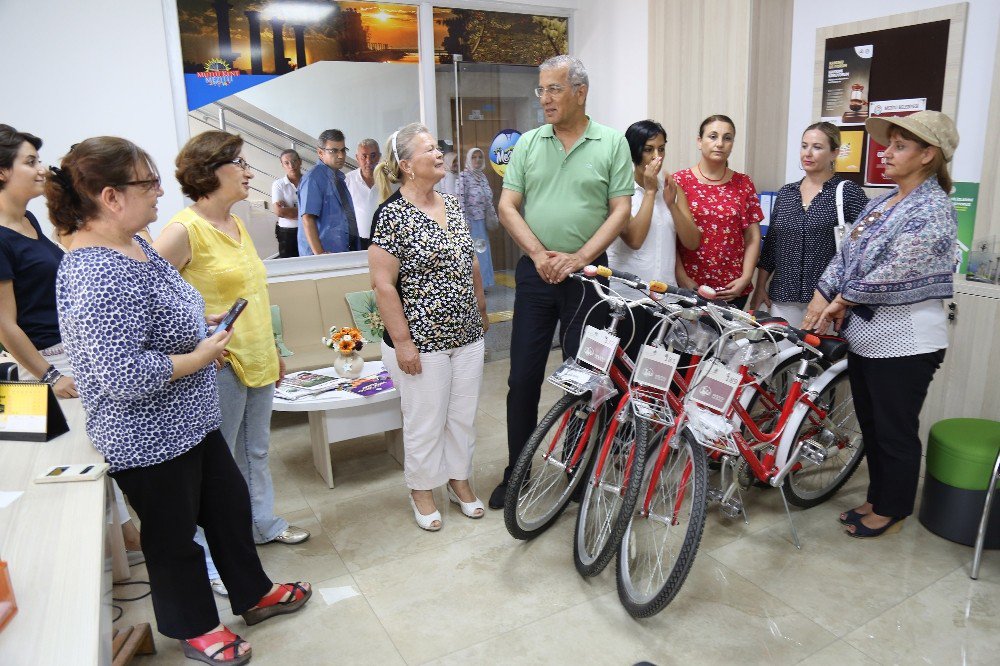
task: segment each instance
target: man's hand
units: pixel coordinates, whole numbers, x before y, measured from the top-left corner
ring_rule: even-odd
[[[587,262],[576,253],[567,253],[547,251],[550,267],[550,271],[553,276],[552,283],[557,284],[562,282],[571,274],[583,268]]]

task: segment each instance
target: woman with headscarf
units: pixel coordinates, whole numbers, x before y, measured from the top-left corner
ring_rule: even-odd
[[[487,228],[497,228],[498,218],[493,203],[493,194],[484,170],[486,160],[483,151],[479,148],[473,148],[468,151],[464,170],[460,173],[457,193],[474,242],[483,282],[484,289],[488,289],[495,284],[490,247]]]

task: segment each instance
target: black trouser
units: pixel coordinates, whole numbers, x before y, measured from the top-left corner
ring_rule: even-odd
[[[299,257],[298,244],[298,228],[287,228],[276,225],[275,229],[275,233],[278,244],[278,254],[279,258]]]
[[[912,514],[917,490],[922,452],[921,441],[918,434],[920,412],[933,376],[946,354],[944,349],[933,352],[895,358],[869,358],[849,353],[848,369],[855,411],[862,433],[870,480],[867,498],[877,515],[902,518]]]
[[[503,477],[506,482],[525,444],[537,425],[541,385],[544,380],[546,363],[557,324],[564,359],[576,356],[584,323],[584,318],[599,299],[592,286],[571,278],[555,285],[547,283],[539,276],[531,259],[524,255],[515,268],[515,298],[511,337],[510,372],[508,380],[507,419],[509,462]],[[587,323],[602,327],[607,321],[607,308],[602,303],[591,313]],[[592,263],[606,265],[606,256],[602,255]]]
[[[647,339],[655,326],[662,320],[643,307],[630,308],[631,317],[627,314],[619,324],[616,334],[620,339],[622,345],[627,345],[624,349],[634,363],[637,359],[641,346],[647,343]],[[634,291],[630,296],[637,295]]]
[[[204,549],[193,541],[196,525],[202,526],[215,563],[228,590],[233,613],[238,615],[250,609],[270,590],[272,583],[262,568],[252,536],[250,499],[247,486],[221,433],[215,429],[190,451],[163,463],[119,471],[112,475],[137,513],[141,524],[141,542],[146,561],[158,631],[170,638],[187,639],[202,635],[218,625],[219,619],[206,568]]]

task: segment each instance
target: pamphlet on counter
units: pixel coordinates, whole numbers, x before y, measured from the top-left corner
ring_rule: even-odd
[[[275,389],[275,396],[280,399],[292,401],[306,397],[313,397],[332,391],[341,391],[353,393],[365,397],[375,395],[392,389],[393,385],[387,371],[383,370],[377,374],[360,377],[356,379],[345,379],[332,374],[326,374],[316,371],[302,371],[288,374],[284,378],[280,386]]]

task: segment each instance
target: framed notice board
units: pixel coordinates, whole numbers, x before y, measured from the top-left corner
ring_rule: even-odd
[[[813,112],[814,118],[827,120],[841,126],[842,146],[837,167],[838,174],[864,187],[892,186],[891,182],[881,177],[881,146],[869,138],[863,124],[868,117],[906,115],[924,109],[942,111],[955,118],[967,8],[967,2],[823,28],[817,31],[815,80]]]

